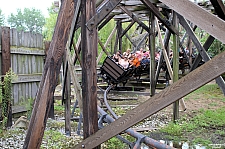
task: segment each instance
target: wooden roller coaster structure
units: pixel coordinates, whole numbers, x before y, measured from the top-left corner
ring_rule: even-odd
[[[188,0],[161,0],[160,2],[157,0],[97,0],[63,0],[60,9],[53,37],[48,52],[41,82],[36,97],[28,130],[26,136],[23,148],[40,148],[49,112],[53,103],[53,97],[59,74],[63,56],[66,56],[65,70],[64,79],[70,73],[71,79],[74,85],[79,106],[83,116],[83,134],[84,140],[73,148],[84,148],[88,149],[95,148],[99,148],[100,144],[124,131],[127,131],[132,126],[173,103],[177,103],[178,100],[212,80],[215,78],[224,94],[225,92],[225,85],[224,80],[219,76],[225,72],[225,54],[224,52],[211,59],[206,52],[215,38],[225,44],[225,9],[222,0],[210,0],[217,15],[211,13],[192,2]],[[99,129],[98,124],[98,110],[104,115],[106,114],[97,107],[97,69],[96,71],[97,44],[98,40],[97,35],[97,29],[99,30],[113,18],[117,21],[118,32],[117,37],[119,50],[122,50],[122,37],[125,35],[129,38],[126,33],[136,21],[143,29],[149,33],[149,48],[154,54],[155,46],[155,24],[159,21],[166,29],[164,41],[159,37],[162,46],[163,56],[166,63],[169,74],[174,83],[162,91],[158,94],[154,95],[155,79],[155,71],[150,73],[151,91],[153,95],[151,99],[131,110],[115,121],[108,119],[109,123],[106,127]],[[199,55],[191,66],[193,71],[178,80],[178,54],[177,50],[179,46],[178,37],[178,26],[179,22],[185,30],[198,50]],[[194,33],[187,20],[193,23],[198,27],[210,34],[204,45],[202,46]],[[166,51],[171,34],[173,37],[174,56],[173,65],[173,71],[171,68]],[[82,81],[81,87],[77,79],[74,69],[74,65],[78,59],[82,67]],[[66,111],[66,131],[71,132],[70,125],[70,101],[65,99]],[[81,40],[75,44],[73,42],[74,32],[81,27]],[[121,23],[128,20],[132,23],[123,31]],[[73,59],[69,53],[72,47],[76,50]],[[195,70],[200,60],[204,60],[205,64]],[[145,25],[142,20],[148,20],[150,25]],[[82,53],[82,61],[80,60],[79,53]],[[65,79],[64,88],[69,80]],[[150,70],[154,70],[155,66],[150,66]],[[103,45],[103,51],[107,52]],[[158,28],[158,36],[160,32]]]

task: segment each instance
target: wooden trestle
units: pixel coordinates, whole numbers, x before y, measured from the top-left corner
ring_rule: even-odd
[[[212,80],[219,77],[217,82],[225,94],[225,85],[223,79],[219,76],[225,72],[225,51],[211,60],[210,60],[206,52],[209,47],[215,38],[225,43],[225,24],[224,17],[225,9],[221,0],[211,1],[218,14],[218,16],[212,14],[199,6],[188,0],[161,0],[161,3],[157,0],[107,0],[63,0],[60,9],[53,37],[47,56],[41,83],[37,94],[29,126],[23,148],[33,149],[40,148],[50,108],[53,102],[53,97],[62,61],[63,55],[67,52],[67,66],[65,70],[70,72],[72,80],[76,87],[79,103],[83,110],[83,118],[84,140],[76,146],[73,147],[77,149],[84,148],[88,149],[97,148],[102,143],[139,122],[173,103]],[[196,47],[199,51],[200,55],[198,59],[202,59],[208,62],[193,71],[171,85],[155,96],[153,88],[151,91],[152,98],[144,103],[138,106],[99,131],[97,124],[97,75],[96,68],[97,46],[98,40],[97,33],[97,29],[100,29],[112,19],[117,20],[117,37],[119,46],[115,46],[115,51],[119,49],[121,51],[122,45],[121,40],[124,35],[129,38],[127,32],[135,22],[139,24],[144,29],[149,33],[149,50],[154,52],[155,48],[154,40],[156,31],[154,22],[159,19],[159,23],[166,27],[166,35],[163,44],[165,50],[170,49],[169,45],[169,41],[171,33],[175,36],[179,35],[177,26],[172,20],[176,17],[191,38]],[[204,46],[202,46],[185,20],[187,19],[211,35]],[[80,61],[82,65],[82,84],[80,89],[73,70],[73,65],[79,57],[80,51],[82,54],[82,58]],[[81,26],[81,38],[80,43],[75,44],[73,40],[74,33]],[[76,54],[72,60],[68,53],[73,45]],[[130,21],[130,25],[123,31],[121,22]],[[151,25],[147,26],[142,22],[147,19]],[[106,45],[101,44],[103,51]],[[178,72],[173,72],[172,75],[177,75]],[[150,74],[156,73],[153,69]],[[157,73],[155,77],[151,77],[151,79],[157,78]],[[199,60],[192,65],[198,64]],[[151,84],[152,89],[155,84]],[[179,59],[175,56],[174,60]],[[175,16],[171,17],[171,13]],[[137,46],[133,42],[132,45]],[[155,16],[158,19],[154,20]],[[156,82],[153,79],[152,83]],[[69,122],[67,116],[67,123]]]

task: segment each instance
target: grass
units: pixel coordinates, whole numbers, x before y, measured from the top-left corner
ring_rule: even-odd
[[[224,101],[225,103],[225,98],[221,90],[218,86],[217,84],[208,84],[191,93],[185,97],[184,98],[186,101],[191,99],[193,100],[197,100],[201,99],[201,102],[207,102],[209,98],[210,99],[214,99],[215,102],[208,103],[211,107],[215,107],[212,109],[205,109],[201,108],[197,111],[195,111],[195,113],[184,115],[175,123],[169,122],[168,125],[164,126],[158,130],[152,133],[160,133],[162,134],[161,138],[166,138],[167,140],[171,140],[180,142],[184,141],[194,145],[199,144],[203,145],[210,148],[210,144],[220,144],[225,142],[225,107],[220,107],[222,106],[218,104]],[[216,101],[220,101],[218,103]]]
[[[51,130],[46,130],[44,134],[43,141],[44,139],[44,144],[42,141],[41,149],[45,149],[49,148],[58,149],[70,148],[74,146],[74,145],[78,143],[77,142],[74,138],[65,136],[64,134],[58,131],[50,129]]]
[[[129,149],[129,145],[124,143],[119,139],[116,137],[114,137],[110,139],[105,142],[104,141],[104,145],[103,143],[101,147],[103,149],[120,149],[118,148],[123,149]],[[131,136],[125,134],[121,134],[122,137],[131,143],[135,142],[135,139]]]
[[[177,121],[177,123],[173,123],[171,122],[166,126],[160,129],[159,131],[166,134],[166,138],[170,140],[181,141],[191,141],[192,144],[201,144],[205,146],[207,146],[213,143],[218,143],[216,142],[212,142],[215,141],[214,136],[219,136],[223,139],[225,135],[224,127],[225,129],[225,111],[224,107],[219,109],[215,110],[206,110],[202,109],[197,115],[189,120],[188,120],[184,118]],[[224,141],[225,141],[225,139],[222,140]],[[222,141],[221,140],[217,140],[220,141]]]
[[[163,135],[162,139],[169,140],[174,142],[189,142],[189,145],[200,145],[211,148],[209,144],[215,144],[225,142],[225,130],[224,132],[225,124],[225,108],[216,109],[219,103],[215,102],[208,103],[208,105],[215,107],[216,110],[202,108],[198,111],[196,111],[190,115],[184,115],[175,123],[170,122],[165,126],[153,132],[150,132],[150,134],[156,133],[160,133]],[[206,102],[210,99],[215,99],[218,101],[225,101],[225,97],[220,89],[217,84],[208,84],[195,91],[185,97],[184,99],[187,100],[193,99],[196,100],[202,99],[202,102]],[[124,144],[116,138],[112,138],[106,142],[107,146],[111,148],[116,148],[120,145],[122,147],[121,143]],[[118,107],[112,110],[119,115],[123,115],[128,109],[124,109]],[[156,140],[160,140],[157,138],[151,137]]]
[[[187,100],[191,98],[192,99],[196,99],[196,100],[202,97],[204,97],[206,99],[220,99],[220,100],[225,102],[225,98],[221,90],[217,84],[209,84],[205,85],[198,89],[188,95],[183,98],[186,100]]]
[[[189,115],[184,115],[175,123],[170,122],[165,126],[156,131],[149,133],[151,134],[156,133],[160,133],[163,135],[163,139],[165,139],[176,142],[189,142],[189,144],[201,144],[207,147],[213,143],[215,144],[220,143],[225,144],[225,108],[220,108],[215,110],[207,109],[201,109],[193,114]],[[47,125],[49,129],[45,130],[43,141],[41,148],[42,149],[50,147],[55,148],[69,148],[78,142],[77,140],[73,140],[74,138],[67,137],[62,133],[65,125],[64,121],[57,121],[59,122],[52,121],[48,121]],[[185,97],[185,100],[195,99],[193,97],[197,100],[200,98],[205,99],[217,99],[221,101],[225,101],[225,98],[217,84],[207,84]],[[127,148],[127,145],[115,137],[113,137],[100,146],[103,148],[117,149],[118,148]],[[61,104],[61,101],[56,101],[55,106],[55,114],[62,115],[64,114],[64,105]],[[119,116],[124,115],[131,107],[128,108],[118,106],[112,110]],[[110,101],[110,105],[116,104],[114,105],[125,104],[120,101]],[[131,142],[135,142],[134,138],[126,134],[125,138]],[[78,123],[74,122],[70,124],[72,128],[76,128]],[[125,103],[129,104],[133,104],[139,101],[126,101]],[[9,137],[6,133],[0,130],[0,134],[2,134],[2,136]],[[216,103],[207,103],[210,105],[215,107],[219,104],[215,102]],[[79,109],[76,109],[75,115],[79,115]],[[150,120],[146,119],[139,123],[141,123]],[[160,140],[158,138],[150,137],[156,140]],[[63,130],[59,133],[58,129]],[[17,133],[25,133],[23,132],[14,132]],[[73,133],[77,130],[72,130]]]

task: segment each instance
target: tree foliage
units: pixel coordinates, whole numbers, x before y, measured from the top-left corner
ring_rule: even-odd
[[[220,41],[217,39],[216,38],[209,48],[207,52],[211,58],[212,58],[217,55],[224,51],[225,51],[225,44],[224,44]],[[199,36],[200,41],[202,45],[204,44],[209,36],[209,34],[202,30],[201,29],[198,29],[197,31],[199,32],[199,30],[200,30]]]
[[[0,26],[3,26],[5,23],[5,18],[4,13],[3,15],[1,8],[0,10]]]
[[[35,33],[42,33],[42,29],[45,23],[45,18],[41,12],[40,10],[34,8],[28,9],[30,8],[24,8],[23,12],[21,9],[17,9],[17,14],[15,14],[11,13],[7,21],[11,28],[15,28],[20,31],[22,30],[25,31],[29,31]]]
[[[48,7],[49,16],[50,17],[46,18],[46,22],[44,26],[43,33],[44,39],[50,41],[51,41],[54,31],[58,15],[58,11],[57,7],[53,4],[52,5],[49,9]]]

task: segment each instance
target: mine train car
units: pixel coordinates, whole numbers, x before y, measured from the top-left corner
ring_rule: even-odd
[[[149,75],[150,69],[150,64],[141,64],[140,66],[136,67],[129,67],[126,69],[123,68],[120,64],[116,63],[114,59],[112,57],[108,56],[107,56],[104,61],[103,64],[100,68],[100,73],[97,75],[100,77],[106,82],[109,84],[115,84],[122,83],[126,84],[127,82],[131,77],[136,78],[137,81],[140,81],[137,79],[139,79],[144,75]],[[183,57],[180,57],[179,60],[179,70],[183,70],[187,68],[190,68],[190,66],[188,62],[188,60]],[[162,68],[165,72],[166,70],[166,65],[165,60],[163,63],[162,61],[161,70]],[[203,62],[202,61],[199,65],[199,66],[205,63]],[[157,63],[156,61],[156,69],[157,67],[158,61]]]
[[[134,76],[136,77],[140,77],[141,75],[149,73],[149,64],[143,65],[140,66],[136,68],[134,67],[129,67],[126,69],[124,69],[121,65],[116,63],[114,59],[109,56],[107,56],[103,63],[103,64],[100,68],[100,72],[99,76],[105,81],[109,83],[110,84],[126,83],[129,78]]]

